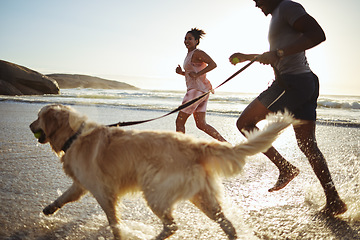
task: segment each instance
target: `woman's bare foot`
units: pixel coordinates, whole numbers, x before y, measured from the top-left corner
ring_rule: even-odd
[[[280,171],[280,174],[278,179],[276,183],[273,187],[268,190],[270,192],[277,191],[282,189],[292,180],[300,173],[299,169],[294,166],[290,166],[292,167],[289,167],[285,170]]]
[[[339,198],[326,204],[325,206],[320,212],[330,216],[334,216],[342,214],[346,212],[347,210],[347,205]]]

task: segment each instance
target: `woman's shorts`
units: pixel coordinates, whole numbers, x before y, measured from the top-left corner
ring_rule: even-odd
[[[258,100],[267,108],[271,111],[275,112],[287,110],[293,114],[296,119],[309,120],[316,121],[316,115],[317,99],[319,95],[319,84],[318,77],[314,73],[310,72],[309,73],[297,74],[284,74],[280,76],[280,78],[276,79],[268,89],[264,91],[258,96]]]
[[[207,104],[209,97],[209,95],[207,95],[207,96],[197,102],[182,110],[181,111],[183,112],[191,115],[192,114],[195,112],[206,112]],[[182,104],[183,104],[199,96],[205,93],[194,89],[190,89],[184,96]]]

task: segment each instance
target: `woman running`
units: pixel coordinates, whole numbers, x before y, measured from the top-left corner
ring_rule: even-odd
[[[210,82],[206,77],[206,73],[217,67],[216,63],[204,51],[197,49],[201,38],[205,35],[205,31],[193,28],[186,33],[184,43],[188,51],[188,52],[183,64],[184,72],[179,64],[176,69],[176,73],[185,76],[187,91],[186,95],[184,96],[183,103],[185,103],[199,96],[208,91],[212,90],[212,86]],[[189,116],[193,114],[197,127],[212,137],[220,141],[226,141],[211,125],[207,124],[205,119],[207,104],[209,98],[209,94],[203,99],[180,111],[176,120],[176,131],[185,133],[185,124]]]

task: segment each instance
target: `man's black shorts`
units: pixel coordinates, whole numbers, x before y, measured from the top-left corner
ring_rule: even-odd
[[[314,73],[310,72],[309,73],[295,74],[285,74],[281,75],[274,81],[270,87],[261,93],[258,97],[259,101],[272,112],[284,111],[285,109],[291,112],[295,118],[305,120],[316,120],[316,115],[317,99],[319,95],[319,84],[318,77]]]

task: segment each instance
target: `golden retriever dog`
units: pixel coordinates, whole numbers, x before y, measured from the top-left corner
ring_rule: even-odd
[[[30,126],[31,130],[42,144],[49,143],[54,151],[61,159],[65,173],[73,179],[73,184],[57,199],[43,210],[44,215],[52,214],[69,202],[76,201],[89,191],[96,199],[106,214],[115,239],[122,239],[116,212],[116,204],[120,197],[129,192],[142,191],[144,197],[152,211],[160,218],[163,224],[163,230],[155,239],[165,239],[175,233],[177,226],[172,215],[173,208],[178,201],[189,200],[210,218],[219,224],[229,239],[236,239],[236,232],[231,222],[224,216],[220,203],[222,192],[221,178],[233,176],[241,172],[247,156],[266,151],[282,130],[294,122],[290,115],[274,115],[262,130],[249,133],[246,141],[235,146],[214,140],[202,140],[180,133],[165,131],[146,131],[128,130],[118,127],[110,127],[91,122],[70,107],[61,105],[49,105],[42,108],[38,114],[38,118]]]

